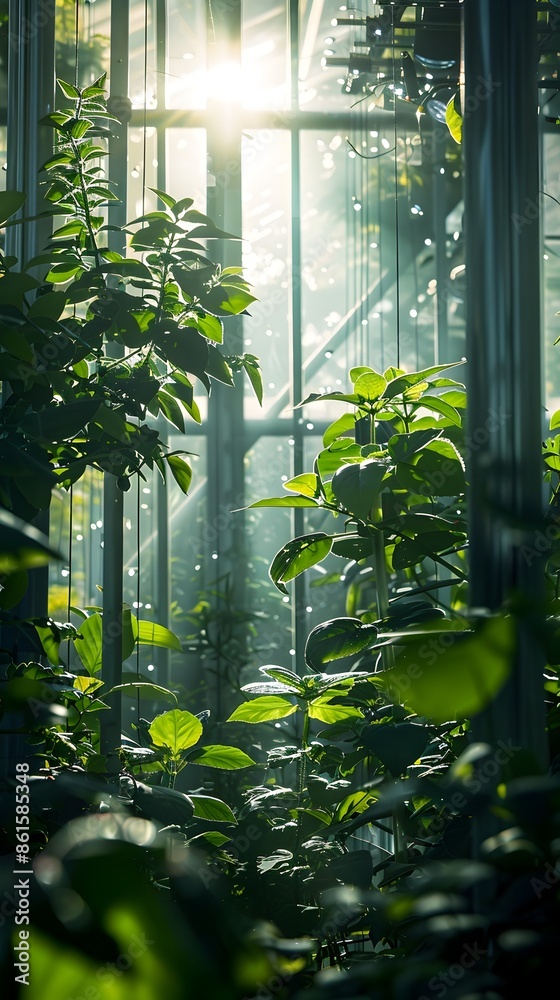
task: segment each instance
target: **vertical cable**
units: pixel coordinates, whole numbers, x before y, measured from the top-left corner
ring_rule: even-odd
[[[400,367],[400,271],[399,248],[399,216],[398,193],[398,161],[397,142],[398,136],[397,113],[396,78],[395,33],[394,7],[392,4],[391,8],[392,38],[392,61],[394,116],[394,173],[395,195],[395,249],[396,289],[396,359],[397,367]]]
[[[77,89],[79,85],[79,6],[80,0],[76,0],[75,9],[75,85]]]
[[[68,563],[68,582],[67,605],[67,620],[69,623],[70,619],[72,600],[72,552],[73,530],[73,485],[71,483],[69,493],[70,504],[69,509],[69,540]],[[68,640],[68,652],[67,661],[68,669],[70,666],[70,658],[71,644]]]

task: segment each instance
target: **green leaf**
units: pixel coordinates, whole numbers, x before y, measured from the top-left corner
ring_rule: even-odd
[[[273,582],[281,592],[287,594],[285,584],[299,575],[307,569],[321,561],[329,554],[332,544],[332,537],[321,531],[297,537],[286,544],[275,556],[269,570],[269,574]]]
[[[51,405],[36,413],[28,413],[20,423],[20,427],[25,433],[48,442],[66,441],[79,433],[94,416],[100,408],[101,404],[99,398],[86,398],[67,404]]]
[[[394,777],[404,774],[406,768],[420,758],[425,751],[430,738],[430,730],[420,724],[405,722],[396,724],[394,722],[367,726],[360,732],[360,742],[367,751],[374,753]]]
[[[307,473],[298,476],[284,483],[284,489],[310,497],[317,497],[319,493],[318,483],[318,479],[317,475],[311,473]]]
[[[74,641],[75,648],[82,663],[91,675],[101,669],[102,663],[102,616],[98,612],[89,616],[81,625],[78,630],[78,634],[82,639],[76,638]]]
[[[300,677],[292,671],[284,667],[272,664],[259,667],[259,671],[265,675],[272,678],[286,686],[290,686],[301,692],[305,691],[305,687]]]
[[[219,799],[209,796],[191,793],[189,796],[194,806],[194,817],[215,822],[238,824],[235,816],[231,809],[226,803]]]
[[[149,645],[161,648],[182,652],[182,646],[177,636],[164,626],[144,619],[139,619],[134,626],[137,636],[137,640],[139,644]]]
[[[206,370],[207,374],[224,384],[231,386],[234,385],[232,370],[227,362],[219,350],[219,349],[210,344],[208,347],[208,359],[206,365]]]
[[[308,710],[309,716],[322,722],[329,725],[339,721],[354,718],[363,718],[363,714],[361,710],[356,707],[336,704],[331,703],[330,698],[323,695],[309,703]]]
[[[184,494],[188,494],[188,492],[192,478],[192,470],[186,461],[175,455],[167,455],[165,458],[168,464],[174,478],[181,490]]]
[[[189,712],[174,709],[156,717],[149,728],[150,737],[155,745],[168,748],[174,756],[193,746],[200,740],[203,730],[202,722],[194,715]]]
[[[352,560],[357,562],[373,554],[373,539],[370,537],[365,537],[355,534],[348,534],[348,537],[338,538],[333,541],[332,552],[335,555],[348,560]]]
[[[255,765],[255,763],[246,753],[236,747],[223,745],[208,745],[194,751],[188,758],[189,763],[191,763],[228,770],[236,770]]]
[[[423,395],[419,401],[418,406],[429,409],[433,411],[441,414],[448,418],[455,426],[461,426],[462,422],[461,416],[457,410],[444,399],[440,397],[428,395]]]
[[[62,92],[64,96],[72,100],[78,100],[80,97],[80,91],[76,87],[69,83],[60,79],[57,79],[57,83]]]
[[[374,371],[363,373],[359,376],[354,385],[354,390],[357,395],[371,403],[375,402],[381,397],[387,386],[387,381],[383,376]]]
[[[319,506],[316,500],[306,497],[298,496],[288,497],[265,498],[248,505],[248,507],[242,509],[249,509],[263,507],[273,507],[296,508],[306,507],[307,508]]]
[[[449,101],[446,107],[445,120],[451,135],[457,144],[462,144],[463,119],[455,104],[456,94]]]
[[[431,367],[421,371],[399,376],[389,382],[383,396],[387,399],[391,399],[405,391],[412,386],[424,381],[432,375],[437,374],[442,371],[461,365],[465,362],[463,361]]]
[[[219,344],[223,343],[223,325],[220,319],[214,316],[208,314],[206,315],[197,317],[196,324],[199,331],[207,338]]]
[[[176,427],[181,433],[185,433],[185,426],[183,413],[179,404],[170,394],[161,389],[157,392],[157,399],[161,409],[167,420]]]
[[[389,440],[387,446],[389,452],[392,458],[397,462],[404,461],[410,461],[411,457],[440,435],[443,432],[435,427],[422,430],[414,431],[410,433],[398,434],[392,436]]]
[[[3,226],[5,222],[19,211],[26,201],[26,194],[12,190],[0,192],[0,226]]]
[[[367,520],[380,493],[381,485],[387,471],[386,465],[374,460],[370,460],[362,463],[345,466],[337,471],[332,480],[332,487],[334,495],[348,511],[363,520]]]
[[[550,422],[550,431],[560,428],[560,408],[552,416]]]
[[[319,672],[326,663],[363,651],[375,641],[379,630],[375,625],[362,623],[360,619],[341,617],[323,623],[315,627],[311,632],[307,640],[305,648],[305,661],[311,669]]]
[[[62,559],[61,555],[50,547],[48,537],[42,534],[38,529],[5,510],[0,510],[0,573],[11,573],[15,571],[42,566],[52,559]]]
[[[424,638],[417,639],[407,645],[405,652],[400,656],[395,667],[378,675],[390,697],[409,706],[418,714],[442,723],[452,720],[470,717],[481,712],[498,693],[508,679],[511,670],[515,648],[515,624],[508,616],[487,619],[475,634],[447,633],[445,645],[436,641],[436,649],[430,649],[428,659]]]
[[[150,188],[151,191],[156,194],[159,199],[169,208],[173,210],[175,207],[176,203],[175,199],[165,192],[159,189],[155,188]]]
[[[260,405],[262,406],[263,398],[263,386],[261,369],[258,363],[249,361],[245,359],[243,361],[243,366],[248,376],[256,397]]]
[[[257,723],[285,718],[296,712],[298,707],[285,698],[280,696],[271,695],[256,698],[238,706],[226,721],[231,722],[238,722]]]
[[[326,449],[338,438],[350,430],[354,431],[356,419],[354,413],[346,413],[329,425],[323,436],[323,444]]]
[[[149,700],[157,700],[158,695],[165,700],[177,704],[177,697],[174,692],[150,681],[139,681],[135,680],[124,683],[115,686],[103,693],[103,697],[107,698],[115,691],[122,691],[126,694],[143,697]]]
[[[60,648],[60,641],[55,637],[52,628],[35,625],[35,628],[44,651],[50,662],[54,667],[59,666],[61,662],[59,650]]]

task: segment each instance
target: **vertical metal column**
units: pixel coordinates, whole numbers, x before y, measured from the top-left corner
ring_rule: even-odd
[[[300,132],[297,123],[299,104],[299,0],[290,0],[289,7],[290,83],[290,100],[294,123],[290,134],[291,150],[291,314],[290,366],[291,380],[290,402],[293,408],[304,396],[302,342],[302,291],[301,271],[302,267],[300,165]],[[303,573],[294,580],[292,611],[293,646],[295,650],[294,665],[296,671],[305,671],[304,649],[307,636],[306,630],[307,580]],[[293,455],[291,475],[295,477],[304,472],[304,435],[301,421],[302,410],[294,410],[292,420]],[[294,537],[301,536],[305,530],[305,517],[303,509],[295,509],[292,516]]]
[[[103,499],[103,624],[102,647],[102,678],[108,689],[120,683],[122,674],[123,542],[123,492],[117,488],[117,477],[107,472],[104,476]],[[111,204],[109,211],[110,225],[121,226],[126,223],[127,179],[128,175],[127,124],[129,9],[129,0],[112,0],[111,12],[110,106],[120,121],[113,124],[109,147],[109,168],[111,179],[115,180],[120,201]],[[101,720],[101,753],[108,754],[121,744],[121,693],[117,692],[110,697],[110,709]],[[110,232],[112,249],[123,250],[121,234]],[[118,758],[111,758],[108,767],[109,771],[118,769]]]
[[[231,514],[232,509],[242,507],[244,494],[244,464],[245,446],[243,416],[243,381],[238,377],[238,383],[233,389],[214,381],[208,407],[207,434],[208,461],[208,519],[203,528],[203,539],[210,548],[213,559],[211,568],[218,571],[209,578],[230,576],[235,585],[235,602],[242,609],[245,603],[245,576],[247,569],[244,541],[244,518],[242,513]],[[219,94],[211,89],[208,95],[208,153],[216,183],[208,188],[208,214],[217,226],[235,235],[241,235],[242,216],[241,169],[241,127],[237,95],[228,93],[226,83]],[[241,67],[241,0],[230,0],[228,6],[209,4],[208,65],[210,77],[217,70],[216,78],[222,80],[224,66]],[[241,242],[213,242],[211,256],[225,266],[239,266],[241,262]],[[240,316],[225,320],[226,353],[243,354],[243,322]],[[216,685],[214,693],[214,707],[218,717],[224,712],[222,665],[219,654],[216,661]],[[215,6],[217,16],[211,17]]]
[[[52,153],[52,130],[37,123],[54,109],[55,71],[55,0],[42,3],[39,11],[34,0],[10,0],[8,27],[8,93],[7,126],[7,189],[26,192],[27,200],[23,210],[24,215],[33,216],[50,207],[45,201],[39,184],[38,169]],[[8,228],[6,232],[6,254],[17,256],[21,266],[44,249],[52,230],[51,219],[43,219]],[[46,616],[48,606],[48,566],[30,570],[28,590],[18,611],[22,617]],[[47,509],[39,512],[32,522],[46,535],[49,531],[49,513]],[[23,648],[21,635],[18,639],[18,655],[22,658],[37,651]]]
[[[433,173],[432,182],[437,291],[436,296],[436,319],[435,364],[443,364],[455,360],[450,355],[448,324],[449,268],[447,258],[447,200],[446,196],[447,186],[444,170],[446,162],[445,153],[449,133],[446,126],[434,121],[432,133],[434,152],[432,169]]]
[[[171,590],[169,536],[169,502],[168,487],[156,472],[156,504],[157,532],[155,546],[156,569],[155,576],[155,605],[158,623],[170,627],[170,596]],[[167,31],[166,0],[157,0],[156,11],[156,63],[157,107],[163,110],[166,105],[165,91],[166,71]],[[167,177],[166,152],[166,129],[160,126],[157,131],[157,187],[161,190],[165,190]],[[155,662],[157,666],[157,681],[165,687],[169,687],[170,661],[170,650],[161,647],[154,649]],[[169,426],[166,420],[161,420],[160,437],[167,442],[167,434]]]
[[[467,0],[465,7],[465,94],[464,115],[466,258],[468,280],[467,303],[467,346],[469,391],[468,434],[472,443],[468,472],[470,484],[470,521],[471,605],[497,609],[513,591],[537,601],[543,590],[543,567],[539,560],[524,560],[521,547],[530,540],[541,515],[541,455],[540,236],[538,223],[521,225],[527,204],[539,204],[537,89],[536,5],[526,0]],[[523,626],[514,671],[503,692],[475,722],[475,737],[494,743],[500,738],[531,750],[542,763],[546,758],[543,691],[543,654]]]

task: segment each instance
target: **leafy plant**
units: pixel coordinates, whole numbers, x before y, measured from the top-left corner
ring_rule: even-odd
[[[230,356],[221,352],[225,319],[245,311],[254,299],[238,267],[222,269],[207,257],[206,241],[235,239],[220,230],[186,198],[176,201],[164,192],[155,191],[164,208],[138,218],[123,230],[106,222],[106,208],[118,198],[104,173],[105,141],[115,118],[107,112],[103,75],[92,86],[80,88],[58,81],[69,106],[49,114],[43,122],[54,130],[54,153],[42,167],[51,215],[56,223],[48,248],[18,271],[16,259],[0,255],[0,317],[1,375],[7,391],[0,412],[1,456],[0,499],[4,505],[30,519],[35,511],[48,506],[53,486],[70,487],[90,467],[115,474],[122,490],[129,489],[130,477],[156,465],[163,477],[168,471],[185,493],[189,488],[192,472],[183,452],[170,452],[150,420],[160,415],[183,432],[186,416],[200,423],[194,383],[197,379],[209,393],[213,379],[232,385],[234,370],[245,369],[260,399],[262,392],[257,359],[252,355]],[[0,194],[0,222],[5,222],[18,212],[26,197],[14,191]],[[123,243],[128,236],[130,254],[111,248],[115,239]],[[43,280],[32,276],[39,269],[47,270]]]

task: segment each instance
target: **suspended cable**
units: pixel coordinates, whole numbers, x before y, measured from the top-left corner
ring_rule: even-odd
[[[72,563],[73,535],[73,485],[71,483],[69,493],[69,535],[68,558],[68,579],[67,602],[67,621],[70,621],[72,601],[72,571],[73,567]],[[69,640],[68,644],[67,663],[68,669],[70,666],[70,662],[71,644]]]
[[[395,194],[395,257],[396,279],[396,347],[397,367],[400,368],[400,270],[399,247],[399,216],[398,193],[398,158],[397,154],[398,136],[397,111],[396,78],[395,33],[394,6],[391,6],[392,42],[392,63],[393,85],[394,119],[394,172]]]
[[[75,85],[77,89],[79,85],[79,6],[80,0],[76,0],[75,9]]]

